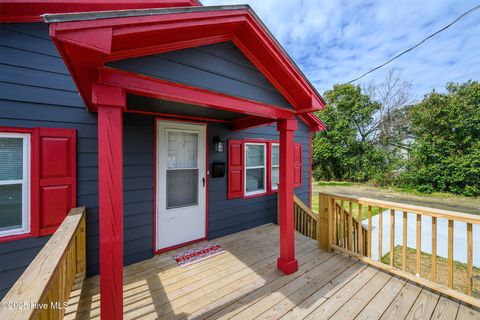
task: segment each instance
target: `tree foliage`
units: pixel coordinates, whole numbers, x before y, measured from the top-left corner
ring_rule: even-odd
[[[335,85],[333,89],[324,94],[328,106],[319,115],[329,129],[316,134],[313,143],[312,163],[314,167],[314,177],[318,179],[331,180],[368,181],[381,171],[384,164],[384,156],[376,146],[369,141],[369,135],[359,129],[364,128],[373,121],[375,113],[381,108],[380,104],[371,100],[369,96],[363,94],[360,87],[349,84]]]
[[[403,182],[421,191],[429,192],[434,191],[443,191],[470,196],[480,195],[480,84],[474,80],[461,84],[449,83],[446,88],[446,94],[433,92],[425,96],[422,102],[413,106],[410,111],[411,130],[415,137],[415,141],[412,148],[406,174]]]
[[[425,192],[441,191],[470,196],[480,196],[480,82],[472,81],[461,84],[450,83],[446,87],[446,93],[431,92],[419,103],[411,105],[410,92],[411,84],[400,80],[393,70],[387,74],[384,83],[371,83],[365,89],[350,84],[336,85],[324,94],[328,106],[318,115],[328,127],[327,131],[317,133],[314,137],[312,160],[315,178],[319,180],[370,182],[383,185],[397,184]]]

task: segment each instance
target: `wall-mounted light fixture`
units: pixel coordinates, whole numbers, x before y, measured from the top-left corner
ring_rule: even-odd
[[[215,152],[220,153],[224,152],[224,142],[218,136],[214,136],[214,138],[213,139]]]

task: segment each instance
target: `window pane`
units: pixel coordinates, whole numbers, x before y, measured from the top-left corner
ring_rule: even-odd
[[[198,204],[198,169],[191,169],[187,170],[167,170],[167,184],[166,189],[167,197],[167,209],[181,207],[189,206]]]
[[[196,133],[184,132],[178,131],[168,131],[168,168],[197,168],[198,134]]]
[[[0,231],[5,231],[5,230],[21,228],[22,226],[22,184],[16,184],[14,185],[4,185],[0,186]]]
[[[247,167],[260,166],[264,166],[265,161],[264,156],[264,150],[265,146],[263,145],[248,145],[247,143],[246,148],[246,165]]]
[[[277,184],[279,183],[279,168],[277,167],[273,167],[272,170],[272,189],[276,189],[278,188]]]
[[[0,138],[0,180],[19,180],[23,179],[23,138]]]
[[[279,165],[279,146],[277,145],[272,145],[272,165]]]
[[[261,190],[264,190],[264,170],[263,168],[260,168],[256,169],[246,169],[246,191],[247,193]]]

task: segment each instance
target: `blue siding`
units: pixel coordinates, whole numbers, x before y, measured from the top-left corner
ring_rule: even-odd
[[[97,124],[96,115],[87,113],[68,71],[49,37],[47,27],[42,24],[9,24],[1,25],[0,34],[0,126],[75,128],[77,132],[78,184],[79,190],[85,190],[85,185],[97,180],[96,175],[89,174],[85,175],[81,174],[91,169],[97,171],[95,157]],[[40,237],[5,243],[0,243],[0,297],[2,297],[25,269],[50,237]],[[87,205],[89,210],[87,221],[98,214],[98,195],[83,194],[79,191],[78,196],[78,204]],[[91,229],[86,229],[89,239],[88,246],[91,246]]]
[[[154,55],[111,62],[109,66],[120,69],[171,81],[185,84],[244,98],[291,109],[292,107],[284,98],[242,53],[237,47],[229,42],[215,44]]]
[[[72,128],[77,130],[77,205],[87,206],[87,275],[97,274],[99,270],[98,203],[97,114],[88,113],[64,64],[50,38],[46,26],[42,24],[9,24],[0,26],[0,126]],[[154,179],[154,117],[126,114],[124,120],[124,254],[125,265],[152,257],[153,245]],[[274,222],[276,218],[276,195],[243,200],[228,201],[226,195],[226,178],[209,178],[209,237],[214,238],[269,222]],[[238,83],[249,86],[249,95],[258,92],[257,100],[289,107],[286,103],[239,51],[231,49],[231,43],[194,49],[204,56],[197,61],[174,63],[179,67],[195,63],[194,68],[210,72],[222,72],[225,63],[229,66],[230,77]],[[0,244],[0,299],[4,295],[48,240],[49,236],[22,240]],[[278,139],[278,134],[274,125],[241,132],[232,132],[223,124],[209,123],[208,142],[213,141],[213,136],[219,135],[225,139],[257,138]],[[304,201],[308,203],[309,187],[308,157],[309,153],[308,128],[299,121],[299,129],[296,134],[296,141],[303,143],[304,154],[303,185],[296,190],[296,194]],[[209,149],[209,162],[226,161],[227,153],[216,153]],[[167,61],[174,59],[188,59],[181,54],[170,53]],[[212,66],[210,60],[215,58],[219,64]],[[177,74],[175,67],[172,72]]]
[[[77,204],[87,206],[87,269],[89,275],[98,273],[99,268],[98,241],[98,168],[97,145],[97,114],[88,113],[65,66],[49,36],[47,27],[43,24],[9,24],[0,26],[0,126],[73,128],[77,130]],[[152,257],[153,219],[153,119],[127,114],[124,121],[124,156],[125,160],[124,177],[125,185],[124,196],[125,200],[124,213],[124,255],[125,265]],[[0,299],[4,295],[29,264],[49,238],[49,236],[22,240],[0,244]]]

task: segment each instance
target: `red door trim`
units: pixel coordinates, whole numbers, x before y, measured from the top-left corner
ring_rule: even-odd
[[[209,194],[208,185],[209,178],[208,155],[209,148],[208,137],[208,122],[202,121],[187,120],[179,118],[154,117],[154,185],[154,203],[153,222],[153,251],[154,255],[160,254],[183,247],[195,243],[203,241],[208,240],[208,198]],[[206,196],[205,203],[205,237],[203,238],[197,239],[165,248],[157,249],[156,237],[157,213],[157,122],[159,121],[178,122],[194,124],[204,124],[206,129],[206,146],[205,144],[206,152],[206,164],[205,169],[206,183],[205,187],[206,191],[205,198]]]

